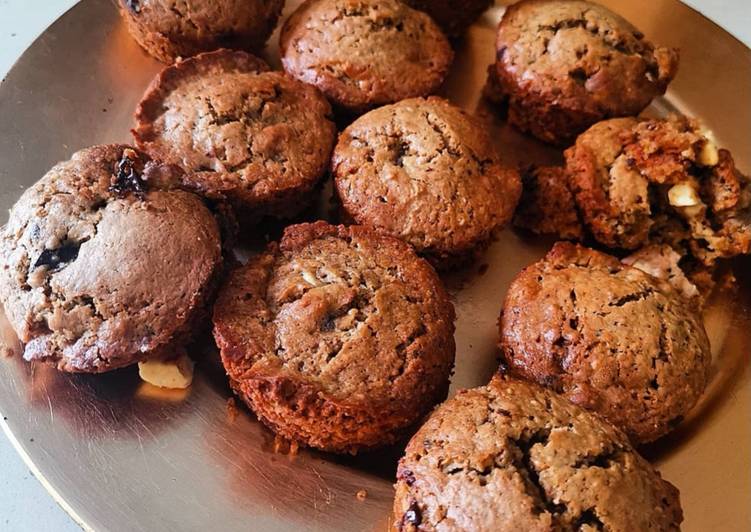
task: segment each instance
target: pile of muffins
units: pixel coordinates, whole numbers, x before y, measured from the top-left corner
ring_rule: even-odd
[[[698,402],[708,382],[712,354],[700,313],[720,260],[751,252],[751,183],[691,118],[646,119],[635,116],[666,89],[678,69],[678,51],[654,45],[627,21],[602,6],[587,1],[523,0],[506,9],[497,31],[496,54],[484,93],[512,125],[544,142],[565,147],[565,165],[515,168],[501,160],[487,125],[435,93],[445,81],[453,59],[452,43],[490,6],[488,1],[305,0],[281,26],[281,72],[256,56],[278,23],[284,0],[120,0],[120,14],[143,50],[169,65],[153,80],[135,111],[134,146],[106,145],[84,149],[58,164],[20,197],[0,235],[0,297],[29,361],[49,361],[62,371],[98,373],[138,363],[145,379],[167,386],[188,386],[192,365],[184,350],[209,319],[232,389],[273,432],[290,440],[331,453],[357,453],[411,439],[398,466],[393,526],[398,530],[678,530],[682,517],[678,493],[634,448],[671,432]],[[544,258],[522,270],[508,289],[499,318],[500,369],[487,385],[461,392],[444,404],[455,359],[454,308],[438,273],[468,267],[511,221],[522,230],[562,238]],[[270,217],[283,222],[303,216],[330,175],[339,225],[313,220],[287,225],[280,240],[240,265],[232,248]]]

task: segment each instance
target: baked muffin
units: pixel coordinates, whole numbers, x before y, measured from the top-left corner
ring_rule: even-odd
[[[444,81],[453,57],[451,46],[439,27],[426,14],[413,9],[398,0],[306,0],[288,19],[282,29],[280,47],[284,70],[301,81],[317,86],[336,106],[351,113],[360,113],[374,107],[412,97],[428,95],[436,91]]]
[[[669,120],[625,118],[603,121],[588,129],[565,154],[570,186],[583,219],[596,241],[613,248],[636,249],[650,243],[667,243],[683,254],[690,254],[704,264],[711,264],[718,258],[725,258],[751,252],[751,181],[736,169],[730,151],[719,149],[702,133],[695,122],[679,116]]]
[[[633,449],[622,432],[556,394],[530,383],[497,376],[487,386],[463,391],[437,409],[409,443],[398,467],[394,511],[394,529],[401,531],[467,530],[480,531],[550,531],[555,530],[678,531],[682,516],[678,491]]]
[[[172,63],[175,59],[221,48],[229,48],[256,51],[262,49],[275,27],[285,0],[186,0],[177,2],[173,0],[118,0],[120,13],[131,35],[148,54],[165,63]]]
[[[288,226],[280,242],[231,274],[214,307],[214,335],[233,389],[269,428],[285,438],[330,452],[353,453],[394,442],[446,395],[455,352],[453,307],[433,269],[401,241],[360,226],[331,226],[325,222]]]
[[[697,402],[708,382],[711,359],[710,344],[699,313],[693,305],[668,283],[620,262],[614,257],[572,243],[557,243],[542,260],[524,269],[514,280],[508,290],[499,322],[502,354],[509,371],[553,389],[578,405],[597,412],[628,434],[634,443],[648,442],[663,436],[678,424]]]
[[[593,124],[605,118],[636,115],[657,96],[663,94],[677,71],[678,50],[655,46],[626,20],[602,6],[588,1],[540,0],[523,0],[507,8],[499,25],[496,39],[497,59],[491,74],[491,86],[496,86],[503,98],[508,100],[508,119],[510,123],[546,142],[567,146],[581,132]]]
[[[485,11],[493,4],[493,0],[406,0],[406,3],[414,8],[428,13],[442,28],[447,35],[451,37],[457,37],[464,33],[469,26]]]
[[[510,220],[520,194],[521,184],[517,170],[503,167],[486,129],[473,117],[441,98],[429,97],[404,100],[369,112],[354,122],[340,136],[331,162],[335,186],[344,214],[358,223],[376,227],[407,241],[439,268],[448,267],[465,258],[488,241],[492,233]]]
[[[326,171],[336,136],[336,127],[330,119],[331,108],[318,90],[279,72],[270,72],[262,60],[241,51],[220,50],[195,56],[164,69],[147,90],[136,112],[136,125],[133,132],[137,145],[153,157],[182,167],[186,173],[186,182],[209,197],[225,197],[235,207],[241,220],[249,223],[265,215],[280,217],[292,216],[309,204],[312,190]]]
[[[74,154],[70,160],[54,166],[43,178],[27,190],[11,210],[9,220],[0,233],[0,294],[9,320],[21,341],[25,343],[24,359],[54,362],[60,370],[74,372],[104,372],[149,358],[170,354],[189,339],[214,292],[223,261],[219,224],[198,195],[170,188],[177,182],[172,169],[152,162],[143,154],[123,145],[105,145],[84,149]]]

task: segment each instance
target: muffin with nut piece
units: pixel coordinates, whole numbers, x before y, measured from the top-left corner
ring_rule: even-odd
[[[402,437],[438,402],[445,399],[455,352],[453,307],[434,270],[405,243],[371,229],[358,226],[333,226],[323,222],[288,226],[281,240],[231,274],[214,307],[214,335],[233,389],[268,427],[284,438],[322,450],[339,453],[355,453],[390,444]]]

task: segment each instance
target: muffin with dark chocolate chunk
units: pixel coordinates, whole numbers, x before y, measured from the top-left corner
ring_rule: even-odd
[[[320,222],[287,227],[281,240],[231,274],[214,307],[214,335],[232,387],[266,425],[284,438],[331,452],[352,453],[395,442],[446,396],[454,355],[454,309],[434,270],[403,242],[367,228],[335,226]]]
[[[523,531],[634,531],[677,532],[683,519],[678,490],[637,453],[622,432],[558,395],[536,385],[497,375],[487,386],[462,391],[438,408],[411,440],[398,466],[393,527],[399,531],[461,530],[510,532]]]
[[[428,15],[409,7],[398,0],[306,0],[288,19],[282,29],[280,45],[284,69],[298,79],[316,86],[337,106],[349,112],[360,113],[377,106],[416,96],[425,96],[436,91],[444,81],[453,57],[451,46],[442,31]]]
[[[120,13],[131,35],[148,54],[165,63],[172,63],[175,59],[221,48],[230,48],[257,51],[262,49],[275,27],[285,0],[181,0],[118,0]]]
[[[594,3],[580,0],[522,0],[507,9],[499,26],[496,39],[497,59],[491,74],[492,85],[501,93],[496,96],[508,100],[508,122],[544,141],[566,146],[580,133],[598,121],[613,117],[636,115],[657,96],[663,94],[677,71],[678,50],[655,46],[627,21],[604,7]]]
[[[553,389],[575,403],[600,414],[628,434],[635,444],[657,439],[673,429],[694,406],[706,387],[711,361],[711,351],[700,313],[692,303],[668,283],[622,263],[614,257],[570,243],[558,243],[542,260],[524,269],[515,279],[508,290],[499,322],[502,354],[509,371]]]
[[[332,159],[332,171],[339,200],[346,215],[358,223],[376,227],[407,241],[439,268],[450,267],[467,258],[486,244],[493,233],[511,219],[520,194],[521,185],[518,171],[502,165],[486,129],[475,118],[440,97],[410,99],[374,110],[360,117],[341,134]]]
[[[233,205],[242,221],[251,222],[263,216],[291,217],[310,203],[312,191],[326,171],[336,135],[335,125],[329,118],[331,111],[329,104],[316,88],[298,81],[280,72],[270,72],[263,61],[241,51],[220,50],[196,56],[166,68],[154,81],[138,106],[134,134],[137,145],[155,158],[181,166],[186,171],[185,182],[209,197],[224,197]]]
[[[637,249],[649,243],[667,243],[683,255],[688,254],[704,265],[710,265],[718,259],[749,253],[751,249],[751,181],[736,169],[730,152],[717,148],[714,142],[701,132],[696,122],[679,116],[668,120],[627,118],[604,121],[597,124],[578,137],[575,144],[565,152],[570,188],[587,227],[598,242],[614,248]]]
[[[493,0],[406,0],[406,3],[415,8],[427,13],[439,24],[447,35],[451,37],[457,37],[463,34],[470,25],[485,11],[493,4]]]
[[[25,347],[24,359],[53,362],[60,370],[74,372],[102,372],[175,352],[190,338],[213,295],[223,261],[219,224],[199,196],[173,187],[179,182],[174,169],[153,162],[144,154],[122,144],[91,147],[75,153],[70,160],[57,165],[25,192],[11,210],[10,219],[0,233],[0,294],[8,319]]]

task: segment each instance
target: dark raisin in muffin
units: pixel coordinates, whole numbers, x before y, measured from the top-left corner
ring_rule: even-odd
[[[173,168],[154,163],[144,154],[123,145],[105,145],[84,149],[74,154],[70,160],[54,166],[43,178],[25,192],[11,210],[10,218],[0,234],[0,294],[9,320],[25,347],[24,356],[27,360],[43,360],[56,364],[60,370],[75,372],[103,372],[154,357],[168,355],[189,340],[214,293],[222,263],[222,245],[219,224],[202,199],[192,193],[174,188],[179,180]]]

